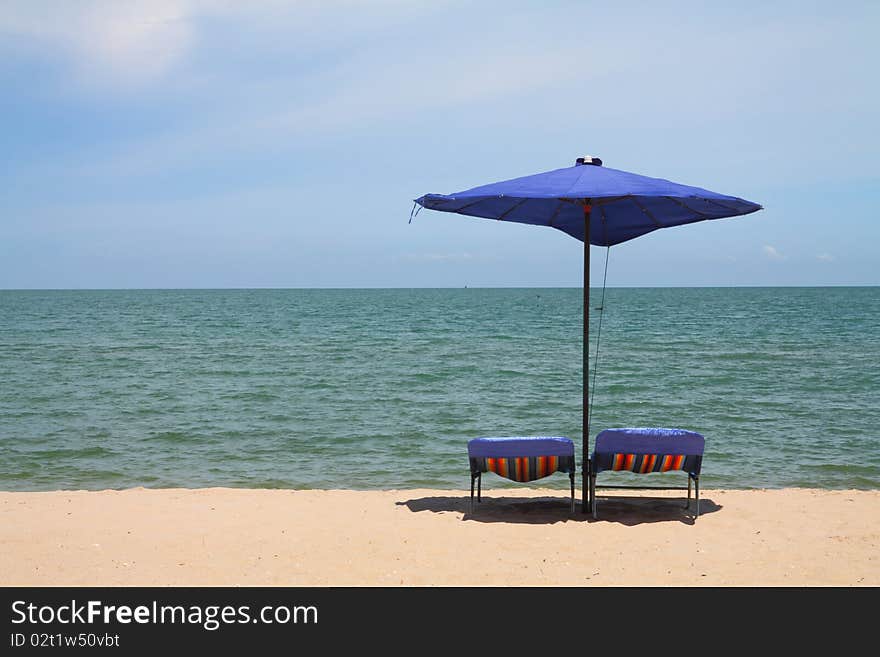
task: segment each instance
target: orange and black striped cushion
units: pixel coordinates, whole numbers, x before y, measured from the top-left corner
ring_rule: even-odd
[[[617,471],[626,471],[641,474],[679,470],[699,473],[702,455],[666,454],[603,453],[594,454],[594,471],[599,472],[608,470]]]
[[[472,470],[482,472],[493,472],[503,477],[519,482],[530,482],[548,476],[558,471],[570,473],[575,471],[574,456],[534,456],[536,457],[470,458]]]

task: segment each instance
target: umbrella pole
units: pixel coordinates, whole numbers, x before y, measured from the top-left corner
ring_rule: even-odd
[[[589,480],[591,473],[589,453],[589,437],[588,433],[589,417],[589,362],[588,358],[589,350],[589,294],[590,272],[590,218],[591,208],[590,201],[586,200],[584,204],[584,220],[585,226],[584,245],[583,280],[583,346],[582,351],[583,365],[582,369],[583,375],[582,389],[583,393],[582,404],[582,513],[586,513],[593,500],[588,500]]]

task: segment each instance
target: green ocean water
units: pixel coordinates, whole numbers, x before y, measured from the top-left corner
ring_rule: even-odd
[[[466,442],[475,436],[562,435],[581,441],[581,289],[396,289],[392,290],[242,290],[0,291],[0,490],[30,490],[208,486],[371,489],[426,487],[463,489],[469,485]],[[619,426],[667,426],[696,430],[707,437],[703,487],[756,488],[767,487],[880,488],[880,288],[828,288],[684,288],[608,289],[605,300],[591,432]],[[592,290],[591,339],[598,333],[600,290]],[[565,489],[568,477],[558,474],[538,484]],[[494,476],[491,487],[505,484]]]

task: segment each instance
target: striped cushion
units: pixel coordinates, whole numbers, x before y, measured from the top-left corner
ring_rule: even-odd
[[[595,449],[592,458],[594,472],[610,471],[627,471],[640,474],[681,470],[696,475],[700,474],[705,441],[703,436],[695,432],[679,429],[657,428],[621,428],[605,430],[597,436]]]
[[[470,458],[472,470],[482,472],[493,472],[503,477],[519,482],[530,482],[550,475],[558,471],[569,473],[575,472],[574,456],[533,456],[529,457],[474,457]]]
[[[679,470],[690,472],[698,472],[698,460],[702,457],[698,455],[669,454],[603,453],[596,453],[594,459],[596,473],[606,470],[619,471],[627,471],[641,474]]]

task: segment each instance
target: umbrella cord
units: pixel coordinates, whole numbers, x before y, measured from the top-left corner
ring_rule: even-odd
[[[413,220],[418,214],[423,207],[414,202],[409,219],[408,224],[411,224]]]
[[[606,247],[606,252],[603,281],[602,293],[600,305],[600,311],[597,334],[593,371],[588,418],[587,419],[587,430],[589,436],[590,426],[593,415],[593,404],[596,388],[596,377],[598,372],[599,352],[602,323],[605,305],[605,295],[610,247]]]

